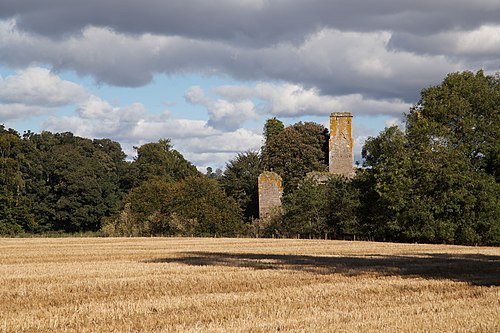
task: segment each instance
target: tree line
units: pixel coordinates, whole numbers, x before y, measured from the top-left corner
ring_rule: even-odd
[[[352,180],[330,175],[319,181],[314,177],[306,177],[311,172],[326,172],[328,168],[328,129],[319,124],[308,122],[286,126],[277,118],[268,119],[264,127],[264,141],[261,150],[240,153],[227,163],[224,171],[201,173],[174,148],[168,138],[136,147],[137,157],[132,161],[127,161],[119,143],[106,139],[88,139],[75,136],[71,133],[27,132],[22,135],[0,125],[0,235],[94,232],[99,235],[118,236],[184,235],[195,236],[239,236],[352,238],[388,241],[500,245],[499,165],[500,137],[500,79],[498,75],[489,76],[480,71],[449,74],[441,84],[424,89],[419,100],[405,116],[404,128],[390,127],[365,142],[362,151],[363,161]],[[284,180],[283,214],[267,220],[259,220],[257,177],[265,169],[278,173]]]

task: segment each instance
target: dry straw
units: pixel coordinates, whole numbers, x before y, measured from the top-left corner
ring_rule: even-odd
[[[301,240],[163,238],[119,238],[99,239],[66,238],[62,239],[0,239],[0,331],[7,332],[345,332],[500,332],[500,248],[491,248],[427,245]]]

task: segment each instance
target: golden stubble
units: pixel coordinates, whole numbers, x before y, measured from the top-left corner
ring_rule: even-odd
[[[308,240],[182,238],[117,238],[7,239],[0,239],[0,332],[336,332],[500,332],[500,248]]]

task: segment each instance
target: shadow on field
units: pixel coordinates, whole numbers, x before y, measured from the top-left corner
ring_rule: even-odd
[[[320,274],[333,274],[356,275],[368,273],[373,273],[383,275],[393,275],[419,277],[435,279],[446,279],[471,283],[475,285],[500,286],[500,256],[496,256],[477,254],[447,254],[423,253],[408,255],[382,255],[372,254],[357,256],[317,256],[260,254],[244,253],[192,252],[180,253],[178,257],[168,258],[159,258],[145,261],[149,263],[178,263],[197,266],[218,266],[243,267],[257,269],[281,269],[296,270]]]

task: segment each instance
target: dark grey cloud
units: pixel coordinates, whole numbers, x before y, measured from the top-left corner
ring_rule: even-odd
[[[388,44],[388,48],[396,50],[402,50],[415,53],[436,55],[445,54],[450,57],[463,58],[471,62],[486,63],[498,63],[500,52],[500,26],[484,25],[473,31],[469,31],[465,32],[454,30],[440,32],[429,36],[421,36],[405,33],[401,33],[393,34]]]
[[[330,28],[349,31],[363,32],[377,30],[387,30],[416,35],[426,35],[445,30],[470,30],[486,23],[500,23],[500,2],[496,0],[426,0],[412,1],[390,0],[376,1],[354,0],[279,0],[275,1],[257,0],[236,1],[232,0],[141,0],[88,0],[84,1],[56,0],[39,1],[35,0],[5,0],[0,3],[0,18],[16,18],[19,27],[24,30],[46,36],[59,37],[78,32],[88,26],[109,27],[123,33],[138,34],[147,33],[180,36],[199,39],[222,40],[240,44],[257,45],[269,45],[284,42],[301,41],[311,33],[321,28]]]
[[[400,99],[406,102],[415,102],[421,88],[436,83],[447,73],[464,69],[498,71],[500,66],[500,0],[428,0],[412,1],[390,0],[375,1],[355,0],[240,0],[168,0],[106,0],[71,1],[67,0],[5,0],[0,3],[0,63],[10,67],[20,68],[36,64],[48,65],[54,70],[73,70],[82,75],[91,75],[96,81],[118,86],[140,86],[149,83],[156,73],[172,74],[191,72],[213,75],[228,75],[241,80],[283,81],[318,89],[321,94],[334,96],[361,94],[367,99]]]
[[[13,67],[21,67],[36,63],[51,64],[54,70],[73,70],[83,75],[92,75],[97,81],[119,86],[139,86],[148,83],[155,73],[171,74],[189,72],[230,75],[242,80],[280,80],[317,88],[324,94],[339,95],[362,93],[371,98],[400,98],[406,101],[414,100],[421,88],[451,71],[458,70],[460,66],[441,57],[421,57],[411,53],[390,51],[386,48],[391,35],[385,32],[363,33],[345,33],[335,30],[323,30],[310,36],[301,45],[283,44],[271,47],[257,48],[239,47],[225,43],[219,42],[153,35],[134,36],[119,34],[108,29],[89,27],[81,35],[61,40],[54,40],[19,32],[13,27],[4,25],[0,30],[0,62]]]

